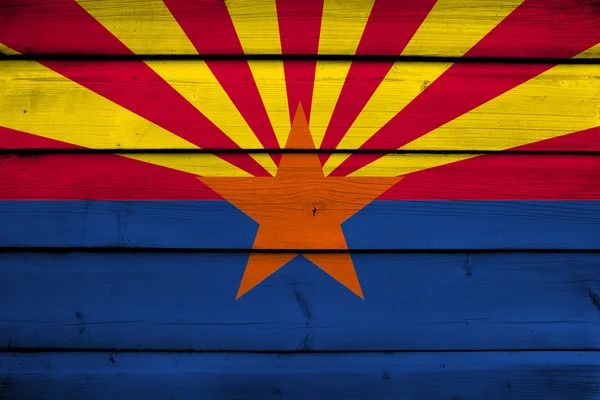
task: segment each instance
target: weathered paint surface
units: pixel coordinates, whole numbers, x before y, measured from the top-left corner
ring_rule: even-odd
[[[399,393],[404,398],[434,400],[442,398],[487,398],[497,400],[519,396],[523,398],[569,400],[574,398],[588,400],[597,399],[600,374],[596,354],[589,352],[506,352],[395,354],[376,353],[366,354],[233,354],[229,353],[213,354],[164,353],[146,354],[107,352],[90,353],[63,354],[49,353],[12,355],[8,353],[0,355],[0,372],[4,377],[0,385],[0,393],[7,398],[38,399],[41,392],[51,398],[71,398],[90,399],[123,397],[133,399],[196,399],[201,392],[202,398],[219,399],[278,398],[303,399],[317,395],[330,399],[397,399]],[[14,374],[20,369],[29,371],[28,375]]]
[[[356,0],[237,0],[219,1],[197,0],[4,0],[0,6],[0,399],[96,399],[116,396],[137,399],[309,397],[382,399],[535,398],[594,399],[599,396],[600,304],[600,84],[600,7],[589,0]]]
[[[236,296],[249,254],[245,252],[196,253],[190,252],[153,253],[141,251],[134,253],[81,252],[56,254],[30,253],[24,251],[5,254],[0,269],[5,287],[0,296],[0,318],[3,322],[0,342],[18,348],[42,348],[159,350],[312,351],[473,351],[485,349],[504,350],[597,350],[600,346],[600,282],[598,278],[598,253],[477,253],[351,254],[365,299],[361,299],[306,258],[299,255],[236,301]],[[265,254],[276,261],[280,254]]]
[[[464,201],[428,200],[424,201],[374,201],[341,224],[349,249],[358,251],[467,250],[596,251],[600,245],[600,201]],[[227,201],[149,201],[141,200],[113,201],[60,201],[36,201],[0,201],[0,240],[4,246],[25,249],[29,247],[44,248],[51,251],[54,247],[73,250],[94,249],[99,251],[116,247],[133,251],[137,248],[147,249],[230,250],[252,250],[258,227],[258,223]],[[275,250],[295,249],[302,250],[290,242]]]
[[[574,56],[573,51],[590,39],[597,38],[600,31],[597,3],[590,1],[552,0],[506,0],[467,2],[459,0],[411,1],[360,0],[349,3],[342,0],[306,1],[300,6],[294,6],[294,2],[266,0],[240,0],[225,2],[178,0],[155,1],[137,0],[122,2],[111,0],[48,1],[38,0],[23,4],[16,0],[5,0],[0,8],[0,24],[4,38],[10,38],[15,47],[25,46],[29,52],[52,54],[126,54],[130,52],[141,54],[223,54],[294,54],[351,55],[357,52],[370,55],[451,56],[521,57],[526,58],[553,57],[562,58]],[[106,32],[110,32],[128,47],[115,48],[115,42],[106,40]],[[594,51],[588,57],[597,57],[600,53]],[[398,43],[404,43],[406,48],[398,47]]]

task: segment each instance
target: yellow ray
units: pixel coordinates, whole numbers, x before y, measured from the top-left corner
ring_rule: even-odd
[[[600,43],[596,45],[595,45],[574,57],[572,58],[600,58]]]
[[[198,53],[193,46],[162,0],[75,0],[82,7],[136,54],[165,54],[163,53],[186,55]]]
[[[281,54],[278,19],[275,0],[257,0],[246,3],[239,1],[230,1],[226,3],[231,18],[245,54],[260,54],[269,48],[276,54]],[[249,60],[248,63],[260,94],[280,147],[284,147],[291,127],[283,60],[266,62]]]
[[[132,51],[137,54],[149,53],[154,54],[162,54],[165,49],[170,49],[170,54],[198,54],[190,40],[165,5],[162,0],[144,0],[144,2],[111,0],[77,0],[80,5]],[[198,60],[193,62],[176,62],[146,61],[149,66],[240,147],[255,149],[263,147],[238,110],[205,62]],[[270,158],[261,158],[263,167],[274,175],[277,167]]]
[[[524,0],[483,0],[478,2],[476,7],[467,4],[462,0],[438,0],[402,53],[404,55],[433,55],[462,56],[513,11]],[[424,89],[446,71],[453,64],[449,63],[431,63],[421,66],[417,72],[418,83],[409,75],[404,75],[408,67],[401,62],[396,62],[337,147],[341,149],[357,149],[363,144],[408,104]],[[345,158],[340,155],[329,159],[324,168],[326,174],[332,172]]]
[[[375,0],[369,0],[350,2],[345,2],[337,0],[324,0],[318,54],[339,54],[340,49],[348,49],[349,54],[355,53],[361,38]],[[310,126],[316,148],[319,148],[321,144],[343,86],[351,64],[346,62],[340,62],[318,61],[315,74],[313,96],[310,118]]]
[[[88,148],[103,149],[197,149],[196,146],[86,88],[33,61],[12,61],[0,63],[0,126],[2,126],[40,136]],[[206,163],[202,165],[188,165],[184,170],[198,175],[209,176],[220,175],[245,176],[249,174],[213,155],[208,155]],[[160,155],[147,155],[146,161],[167,167],[177,169],[177,165],[164,164],[165,158]]]
[[[179,153],[163,153],[157,154],[144,153],[140,154],[118,154],[129,158],[144,162],[162,166],[172,169],[190,173],[198,176],[213,177],[225,177],[240,176],[249,177],[251,175],[240,169],[232,171],[232,165],[224,161],[220,158],[210,153],[194,154],[187,155]],[[263,159],[269,157],[268,155],[261,155]]]
[[[503,94],[402,147],[407,150],[504,150],[600,126],[598,107],[600,103],[600,65],[559,65]],[[413,166],[400,165],[395,157],[387,155],[351,174],[357,176],[383,175],[392,176],[413,172],[464,159],[475,157],[472,155],[461,155],[422,164],[416,161]]]
[[[411,40],[403,51],[403,55],[420,56],[434,56],[461,57],[486,35],[525,0],[479,0],[475,1],[455,0],[438,0]]]
[[[343,54],[353,55],[357,48],[373,6],[375,0],[352,1],[330,0],[324,0],[318,53],[323,55],[340,54],[340,50],[344,49]]]
[[[389,154],[378,160],[349,175],[350,176],[383,176],[381,177],[401,176],[427,169],[463,160],[474,157],[473,155],[457,154]],[[339,157],[345,159],[349,157],[349,154],[334,153],[331,157]],[[379,161],[385,158],[385,161]]]
[[[21,54],[11,48],[8,47],[0,43],[0,54],[9,55],[18,55]]]

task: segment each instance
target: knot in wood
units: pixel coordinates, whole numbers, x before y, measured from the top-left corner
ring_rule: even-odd
[[[316,199],[314,200],[309,200],[304,203],[303,208],[303,214],[308,216],[312,218],[320,216],[326,208],[326,202],[320,199]]]

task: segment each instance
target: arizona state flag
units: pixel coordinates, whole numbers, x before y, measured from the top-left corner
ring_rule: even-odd
[[[255,6],[238,1],[224,2],[171,0],[136,3],[85,0],[58,2],[38,0],[28,4],[10,0],[0,15],[0,40],[6,60],[0,64],[0,145],[8,155],[1,161],[2,199],[4,208],[34,207],[40,214],[26,223],[27,231],[3,234],[5,244],[66,247],[125,246],[252,250],[241,277],[232,275],[225,291],[235,288],[239,298],[301,254],[360,298],[378,289],[359,279],[349,250],[450,249],[467,240],[453,238],[449,227],[464,224],[464,217],[451,217],[458,203],[439,201],[433,207],[404,200],[583,200],[599,198],[598,159],[570,153],[598,150],[600,83],[598,65],[584,63],[557,63],[552,60],[585,60],[599,55],[600,23],[585,19],[598,14],[593,3],[561,1],[510,0],[478,3],[474,10],[454,0],[325,2],[270,1]],[[494,202],[460,203],[461,208],[489,214],[487,223],[508,224],[493,217]],[[542,225],[533,225],[520,236],[539,235]],[[423,206],[437,216],[414,216]],[[103,215],[88,218],[93,208],[103,209]],[[524,62],[529,57],[542,57],[544,61]],[[160,59],[163,54],[188,58]],[[352,62],[343,56],[365,56]],[[419,60],[422,55],[441,58]]]
[[[396,399],[591,398],[598,395],[600,334],[600,62],[600,9],[597,1],[569,0],[0,0],[0,399],[122,398],[133,399],[233,398]]]

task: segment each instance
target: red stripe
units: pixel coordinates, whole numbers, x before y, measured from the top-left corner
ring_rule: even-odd
[[[244,55],[244,53],[233,24],[228,12],[225,1],[203,0],[164,0],[165,4],[194,45],[200,54]]]
[[[0,10],[0,42],[22,53],[51,54],[130,54],[129,50],[110,34],[74,1],[40,0],[31,1],[15,0],[2,0],[2,6]]]
[[[43,137],[30,134],[20,131],[0,126],[0,149],[16,150],[25,149],[79,149],[81,147],[68,143],[45,138]]]
[[[224,1],[194,0],[164,0],[167,6],[200,54],[243,54],[243,50]],[[226,61],[206,60],[207,64],[255,134],[265,149],[275,149],[279,148],[276,137],[249,66],[246,61]],[[274,157],[277,163],[280,157]]]
[[[476,57],[563,58],[571,58],[590,47],[600,43],[600,8],[596,0],[527,0],[495,28],[480,42],[468,52],[465,56]]]
[[[44,61],[40,63],[68,78],[173,133],[203,148],[234,149],[239,147],[183,97],[141,60],[133,61],[104,62],[84,61]],[[22,53],[33,50],[30,46],[35,46],[39,38],[48,36],[53,29],[61,29],[64,33],[64,40],[68,42],[71,38],[90,34],[98,41],[103,40],[103,44],[110,54],[126,54],[130,51],[98,22],[76,3],[45,3],[36,8],[32,5],[28,10],[33,14],[24,14],[19,16],[30,18],[38,13],[54,11],[53,7],[66,12],[78,22],[76,26],[84,32],[73,31],[72,25],[56,26],[49,21],[43,24],[36,24],[31,21],[21,21],[20,28],[13,27],[10,37],[3,35],[1,39],[5,44]],[[255,175],[269,175],[251,156],[245,156],[244,163],[249,172]],[[222,158],[232,163],[239,159],[224,155]]]
[[[376,0],[374,4],[356,52],[357,55],[400,55],[436,2],[436,0],[422,0],[418,1],[410,0]]]
[[[0,190],[0,199],[7,200],[187,200],[221,199],[222,198],[198,180],[195,175],[110,154],[55,154],[30,156],[0,155],[0,181],[4,190]],[[81,147],[0,127],[0,147],[16,149],[76,149]]]
[[[357,55],[400,55],[435,3],[435,0],[417,1],[377,0],[374,4],[364,32],[356,52]],[[385,62],[353,62],[347,76],[320,148],[327,149],[334,149],[340,142],[394,64],[393,60]],[[323,163],[328,157],[322,157]]]
[[[482,156],[414,173],[408,175],[394,187],[379,198],[389,200],[595,200],[600,199],[600,186],[597,179],[600,174],[600,156],[568,155],[515,155],[500,154]],[[519,147],[515,149],[524,151],[547,150],[578,151],[583,150],[600,152],[600,127],[587,130]]]
[[[583,200],[600,199],[600,186],[597,178],[600,171],[600,156],[523,155],[519,156],[502,154],[483,156],[422,171],[407,175],[400,183],[379,198],[387,200],[513,200]],[[153,200],[218,199],[219,197],[190,174],[109,154],[105,155],[73,155],[23,156],[5,155],[0,157],[0,180],[6,190],[0,191],[0,199],[32,200],[69,199],[128,200],[138,199]],[[519,147],[514,150],[530,151],[535,150],[600,151],[600,127],[591,129]],[[80,148],[76,146],[0,127],[0,148],[23,149],[49,149]]]
[[[553,67],[552,64],[462,64],[452,66],[423,92],[363,145],[360,149],[396,149],[429,132]],[[559,5],[563,6],[570,5],[569,11],[592,15],[598,14],[598,10],[589,5],[572,0],[552,0],[553,9],[547,8],[548,4],[545,0],[528,0],[519,7],[466,54],[466,56],[476,57],[488,55],[492,46],[501,46],[506,57],[525,57],[529,55],[524,49],[529,49],[540,45],[539,31],[544,31],[548,35],[546,39],[566,42],[571,41],[568,45],[547,49],[544,57],[572,57],[600,42],[600,24],[594,25],[594,29],[585,30],[590,36],[582,37],[577,32],[582,18],[573,18],[567,14],[561,14]],[[381,155],[372,155],[368,157],[350,157],[332,173],[333,176],[346,175],[381,157]],[[532,23],[531,17],[538,9],[544,9],[544,15],[554,10],[553,20],[549,17]]]
[[[126,50],[115,53],[113,48],[107,44],[102,33],[94,30],[88,30],[89,26],[72,6],[72,0],[3,0],[0,9],[0,35],[14,38],[28,48],[30,52],[43,53],[128,54]],[[597,33],[600,25],[599,11],[596,0],[527,0],[516,13],[506,18],[513,21],[512,29],[505,29],[505,34],[510,36],[513,42],[520,42],[519,48],[524,57],[549,57],[548,49],[558,57],[570,57],[572,51]],[[210,35],[204,37],[201,44],[207,54],[244,54],[228,37],[230,31],[221,27],[222,1],[204,0],[173,1],[167,0],[170,9],[178,8],[192,24],[209,27]],[[389,8],[380,17],[380,24],[389,26],[381,38],[366,41],[366,54],[386,54],[388,46],[397,39],[394,32],[398,25],[411,24],[413,18],[411,11],[418,1],[399,7],[393,1],[389,1]],[[489,41],[478,47],[481,55],[495,57],[504,57],[515,53],[510,41],[503,40]],[[39,36],[33,44],[27,37],[18,37],[23,28],[22,16],[28,14],[28,19],[25,23],[27,28],[48,24],[47,35]],[[313,19],[307,15],[317,9],[311,5],[302,7],[299,18],[312,25]],[[304,53],[303,42],[297,42],[299,47],[289,46],[290,54]],[[570,31],[568,37],[560,34],[566,30]],[[522,35],[525,28],[528,35]],[[305,5],[306,1],[296,3]],[[73,30],[79,34],[73,35]]]
[[[317,54],[318,50],[323,7],[323,0],[307,0],[300,2],[296,0],[277,0],[277,8],[282,54]],[[291,121],[299,104],[301,103],[308,118],[310,117],[316,67],[316,61],[297,61],[285,60],[284,64],[289,108]]]

